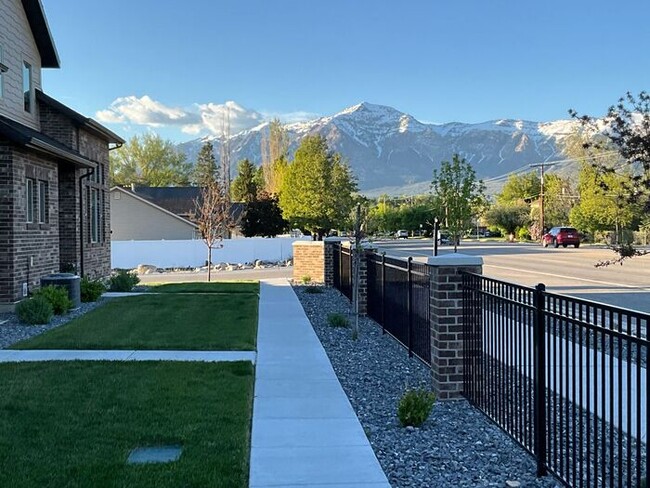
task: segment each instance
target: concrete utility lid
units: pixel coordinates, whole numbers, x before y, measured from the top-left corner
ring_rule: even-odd
[[[132,450],[127,460],[127,464],[167,463],[176,461],[180,458],[182,451],[182,446],[178,445],[171,445],[167,446],[162,446],[142,447]]]

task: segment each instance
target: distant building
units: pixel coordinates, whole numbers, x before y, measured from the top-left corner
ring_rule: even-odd
[[[201,239],[194,218],[196,200],[200,197],[201,189],[197,187],[157,187],[133,186],[129,188],[117,187],[111,188],[112,234],[112,239],[116,241],[139,240],[174,240]],[[234,226],[229,237],[240,237],[239,226],[244,208],[244,204],[236,202],[231,205],[231,219]]]
[[[39,285],[41,277],[54,272],[76,269],[82,274],[96,277],[108,275],[110,271],[110,217],[108,192],[109,164],[108,147],[123,144],[123,139],[96,122],[72,110],[44,93],[41,84],[41,68],[59,68],[59,59],[40,0],[0,0],[0,307],[11,305],[25,296],[31,288]]]

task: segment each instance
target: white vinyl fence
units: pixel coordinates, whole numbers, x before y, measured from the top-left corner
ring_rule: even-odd
[[[197,267],[205,265],[207,258],[207,249],[205,243],[201,240],[159,240],[155,241],[112,241],[111,245],[112,261],[112,268],[134,268],[141,264],[153,265],[161,268],[186,267]],[[310,240],[309,235],[301,238],[282,237],[272,238],[241,238],[222,240],[223,248],[213,249],[212,256],[212,263],[251,263],[256,260],[273,261],[279,261],[292,258],[292,243],[297,240]]]

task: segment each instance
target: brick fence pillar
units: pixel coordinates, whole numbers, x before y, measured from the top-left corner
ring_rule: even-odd
[[[330,287],[334,286],[334,248],[335,244],[339,243],[341,239],[333,238],[324,238],[324,285]]]
[[[432,379],[432,386],[437,395],[438,399],[443,400],[460,398],[463,388],[463,320],[462,285],[461,271],[477,273],[481,274],[483,262],[481,257],[453,253],[429,258],[427,263],[431,268],[430,298],[431,359]]]
[[[295,241],[293,244],[293,278],[294,282],[301,282],[308,277],[311,282],[320,283],[325,283],[325,247],[323,241]]]

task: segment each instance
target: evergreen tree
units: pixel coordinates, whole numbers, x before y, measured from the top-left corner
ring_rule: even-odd
[[[258,172],[256,168],[247,158],[239,162],[237,168],[237,175],[232,183],[231,194],[233,201],[247,202],[252,202],[257,199],[257,195],[259,190],[258,183]]]
[[[207,186],[214,180],[218,179],[218,168],[214,154],[213,144],[209,141],[206,141],[199,152],[193,173],[193,183],[197,186],[203,187]]]

